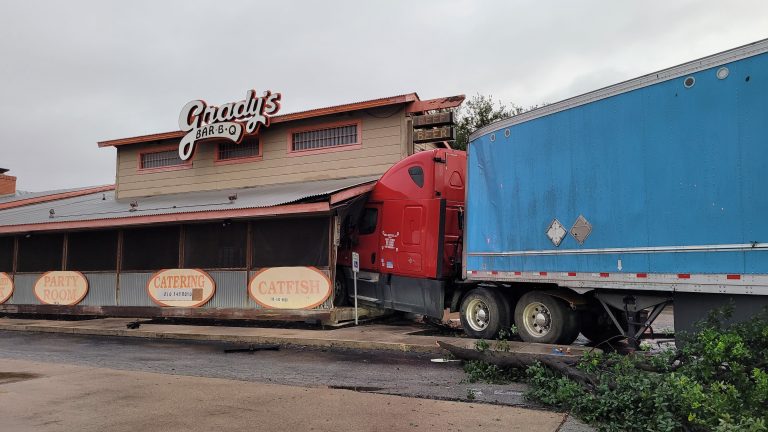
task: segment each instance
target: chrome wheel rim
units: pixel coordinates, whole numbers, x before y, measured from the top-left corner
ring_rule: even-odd
[[[479,299],[471,299],[467,306],[466,319],[468,324],[473,331],[483,331],[488,327],[491,316],[487,303]]]
[[[547,335],[551,330],[552,319],[550,310],[542,303],[538,302],[532,302],[525,306],[523,313],[523,324],[527,333],[536,338],[541,338]]]

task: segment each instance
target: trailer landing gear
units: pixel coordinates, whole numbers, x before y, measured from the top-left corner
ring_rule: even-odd
[[[620,330],[620,334],[627,339],[630,346],[634,348],[639,347],[639,341],[642,335],[653,323],[666,306],[672,303],[672,298],[668,296],[646,295],[629,295],[613,293],[604,293],[600,292],[595,294],[595,298],[600,302],[615,326]],[[626,322],[626,328],[620,324],[615,312],[623,312]],[[646,311],[650,308],[650,312]]]
[[[604,309],[603,305],[594,297],[590,297],[586,307],[580,310],[581,326],[581,334],[593,344],[600,344],[611,341],[622,335],[621,330],[615,326],[611,317]],[[619,314],[614,308],[613,312],[620,325],[620,328],[626,328],[626,317],[623,313]]]

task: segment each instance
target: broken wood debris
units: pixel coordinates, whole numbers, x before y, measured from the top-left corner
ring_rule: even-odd
[[[279,351],[280,346],[276,344],[251,344],[247,347],[241,348],[237,348],[225,349],[223,353],[235,353],[246,352],[252,354],[257,351]]]

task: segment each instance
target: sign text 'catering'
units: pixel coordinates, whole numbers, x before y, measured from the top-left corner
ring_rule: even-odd
[[[166,269],[155,273],[147,283],[147,293],[156,304],[168,307],[198,307],[208,302],[213,296],[215,292],[215,284],[213,280],[206,272],[196,269]]]

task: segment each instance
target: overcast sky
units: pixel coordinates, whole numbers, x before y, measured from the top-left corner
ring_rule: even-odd
[[[180,109],[188,101],[199,98],[215,105],[242,99],[247,89],[280,91],[283,95],[282,113],[416,91],[422,99],[458,94],[490,94],[499,100],[524,106],[551,102],[768,37],[768,2],[764,1],[476,1],[315,1],[311,2],[203,1],[1,1],[0,27],[0,165],[18,177],[18,188],[33,191],[113,183],[115,149],[97,149],[97,141],[175,130]]]

